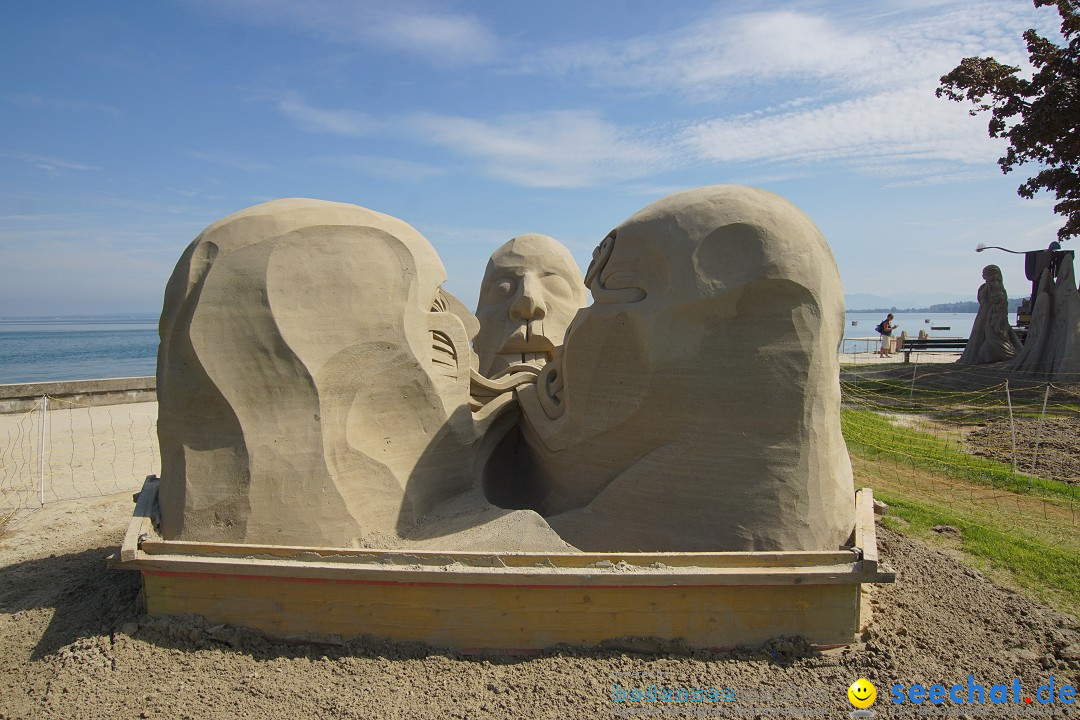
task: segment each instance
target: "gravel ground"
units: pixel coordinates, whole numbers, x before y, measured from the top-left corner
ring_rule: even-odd
[[[1046,418],[1041,421],[1036,418],[1016,418],[1015,425],[1018,469],[1022,472],[1032,472],[1040,477],[1056,479],[1071,484],[1080,484],[1080,456],[1076,451],[1080,436],[1080,416],[1072,418]],[[993,423],[966,433],[964,439],[965,449],[973,455],[989,458],[1007,464],[1012,462],[1012,431],[1008,420]]]
[[[763,648],[727,654],[653,655],[610,649],[564,649],[531,656],[466,657],[425,646],[362,640],[343,645],[275,644],[250,631],[207,627],[196,618],[156,620],[139,613],[137,574],[106,569],[106,558],[119,544],[132,506],[128,495],[49,506],[20,521],[0,546],[0,720],[24,718],[590,718],[618,716],[618,712],[661,707],[661,703],[613,702],[612,683],[624,688],[657,684],[677,688],[732,688],[736,699],[728,703],[665,703],[668,714],[711,708],[722,717],[829,716],[852,712],[845,689],[860,676],[875,682],[879,699],[873,709],[885,717],[949,717],[982,716],[974,706],[892,704],[889,688],[895,684],[967,683],[968,674],[985,687],[1020,680],[1025,697],[1054,677],[1055,688],[1076,683],[1080,672],[1080,631],[1075,620],[1045,607],[961,564],[951,547],[928,545],[879,527],[881,555],[898,573],[897,583],[876,588],[871,598],[875,617],[860,646],[820,653],[796,639],[780,639]],[[1072,706],[1009,705],[1003,717],[1032,716],[1020,708],[1043,709],[1043,717],[1080,717]]]

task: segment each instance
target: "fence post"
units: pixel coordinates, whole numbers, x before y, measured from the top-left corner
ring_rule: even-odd
[[[913,368],[913,372],[911,381],[911,385],[909,393],[909,402],[912,402],[913,397],[913,393],[915,381],[919,359],[919,354],[917,353],[915,354],[916,358],[915,363]]]
[[[48,396],[44,395],[42,399],[42,413],[40,425],[40,440],[39,463],[39,502],[42,507],[44,504],[44,468],[46,427],[48,407]]]
[[[1009,413],[1009,417],[1012,446],[1012,463],[1014,479],[1017,471],[1016,450],[1016,436],[1013,412],[1013,406],[1011,400],[1011,393],[1008,378],[1005,383]]]
[[[1041,439],[1041,428],[1045,415],[1050,387],[1049,381],[1046,387],[1042,409],[1039,420],[1037,424],[1036,436],[1031,469],[1031,472],[1034,476],[1036,469],[1038,452]]]

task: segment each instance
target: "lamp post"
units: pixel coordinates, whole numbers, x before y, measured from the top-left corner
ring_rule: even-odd
[[[988,246],[981,243],[976,246],[976,252],[981,252],[987,249],[996,249],[1004,251],[1009,253],[1016,254],[1025,254],[1025,251],[1017,251],[998,246]]]

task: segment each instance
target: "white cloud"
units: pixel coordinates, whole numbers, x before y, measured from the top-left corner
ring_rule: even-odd
[[[309,0],[302,2],[291,0],[194,0],[209,11],[229,14],[251,24],[265,24],[288,27],[340,44],[360,43],[428,62],[439,67],[485,62],[495,57],[499,44],[495,33],[473,15],[455,12],[424,0],[399,0],[393,3],[368,0]]]
[[[414,182],[445,174],[446,169],[424,163],[395,158],[377,157],[365,155],[349,155],[336,157],[320,159],[322,163],[340,167],[373,177],[400,182]]]
[[[1004,62],[1022,63],[1026,55],[1018,27],[1036,26],[1047,32],[1054,30],[1053,12],[1035,13],[1030,5],[979,0],[883,11],[877,3],[853,5],[798,3],[787,9],[736,14],[726,11],[706,15],[683,27],[663,33],[546,48],[521,61],[519,71],[571,77],[603,86],[633,88],[643,92],[679,91],[694,101],[746,99],[745,91],[790,93],[790,83],[813,83],[818,98],[853,91],[880,90],[940,77],[965,56],[991,53]]]
[[[582,187],[637,178],[670,165],[671,160],[658,142],[645,140],[626,129],[611,124],[590,111],[547,111],[518,115],[507,115],[489,121],[446,115],[422,115],[413,117],[410,124],[417,138],[438,144],[460,154],[477,159],[484,174],[523,186],[553,188]]]
[[[373,36],[379,43],[403,53],[421,56],[438,64],[464,64],[490,60],[495,54],[497,44],[494,34],[473,17],[462,15],[411,13],[398,15],[390,15],[378,21]]]
[[[77,171],[98,170],[98,167],[66,159],[18,152],[0,151],[0,156],[8,157],[26,162],[44,171],[52,176],[59,176],[63,170],[73,170]]]
[[[941,173],[939,174],[926,173],[921,177],[909,180],[896,181],[886,184],[885,188],[908,188],[964,182],[987,180],[996,177],[1000,172],[996,174],[990,169]]]
[[[813,173],[816,165],[838,162],[854,172],[905,179],[894,186],[965,181],[997,172],[993,164],[1005,145],[986,136],[986,118],[970,118],[966,107],[934,97],[939,78],[966,56],[992,54],[1000,60],[1023,67],[1026,55],[1020,29],[1032,26],[1053,36],[1057,14],[1022,2],[1004,3],[987,0],[945,0],[929,2],[830,3],[792,2],[770,10],[733,13],[724,8],[673,30],[613,40],[549,47],[525,59],[517,69],[524,73],[547,74],[608,89],[650,95],[677,94],[697,108],[722,105],[725,115],[689,121],[672,141],[679,163],[769,163],[782,166],[766,172],[783,177]],[[749,174],[762,175],[762,168],[753,168]],[[986,173],[972,169],[982,164]]]
[[[716,119],[692,125],[683,133],[683,140],[694,153],[711,160],[723,162],[781,162],[804,163],[842,161],[874,174],[894,174],[898,166],[931,161],[964,165],[992,163],[1002,151],[1002,144],[987,138],[984,120],[969,117],[964,108],[936,99],[930,87],[912,87],[824,105],[809,109],[762,115],[755,114]]]
[[[277,110],[283,115],[294,121],[304,129],[313,132],[349,136],[363,136],[372,133],[377,127],[377,123],[366,113],[347,109],[331,110],[316,107],[309,104],[297,93],[287,93],[276,100]]]
[[[316,108],[295,92],[276,99],[279,111],[310,131],[352,136],[393,133],[438,146],[475,161],[482,174],[526,187],[580,187],[639,179],[661,170],[710,163],[768,163],[765,168],[741,168],[736,171],[760,182],[815,174],[821,165],[838,163],[854,172],[896,179],[891,187],[966,181],[997,173],[993,164],[1005,145],[986,136],[986,118],[970,118],[966,107],[934,97],[939,77],[967,55],[992,53],[1006,62],[1021,63],[1026,54],[1017,28],[1035,23],[1044,33],[1053,31],[1053,13],[1035,13],[1023,3],[959,0],[913,4],[884,2],[872,5],[801,2],[768,11],[710,14],[673,31],[607,41],[551,47],[522,62],[519,71],[562,75],[616,89],[650,93],[677,92],[693,104],[677,106],[692,112],[721,97],[729,114],[675,122],[663,127],[617,125],[590,110],[549,110],[490,118],[437,114],[415,115],[391,122],[352,110]],[[464,44],[476,26],[456,15],[417,14],[418,4],[401,5],[391,16],[362,3],[356,6],[384,31],[383,45],[408,37],[429,46],[443,36]],[[364,156],[353,166],[371,174],[429,176],[429,168],[393,165]],[[231,0],[232,6],[264,6],[272,0]],[[314,16],[327,12],[331,2],[314,2]]]

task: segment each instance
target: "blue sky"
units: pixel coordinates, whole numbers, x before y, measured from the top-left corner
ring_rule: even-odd
[[[917,0],[663,3],[640,0],[524,3],[331,0],[164,0],[152,2],[20,2],[5,6],[0,42],[0,316],[159,311],[165,282],[182,250],[208,223],[242,208],[272,198],[302,196],[356,203],[406,220],[432,241],[447,267],[448,289],[472,307],[489,252],[515,234],[541,231],[563,241],[584,268],[595,244],[614,226],[651,201],[679,189],[718,183],[756,184],[792,200],[819,225],[837,257],[846,292],[925,299],[932,294],[974,298],[983,264],[1000,264],[1011,296],[1026,294],[1021,260],[1012,255],[973,252],[979,242],[1019,249],[1044,248],[1060,225],[1049,198],[1021,200],[1014,190],[1027,175],[1002,175],[995,162],[1004,147],[986,136],[986,120],[932,95],[938,79],[965,56],[987,54],[1021,65],[1026,57],[1020,35],[1029,26],[1055,35],[1058,19],[1054,9],[1034,10],[1029,0]]]

